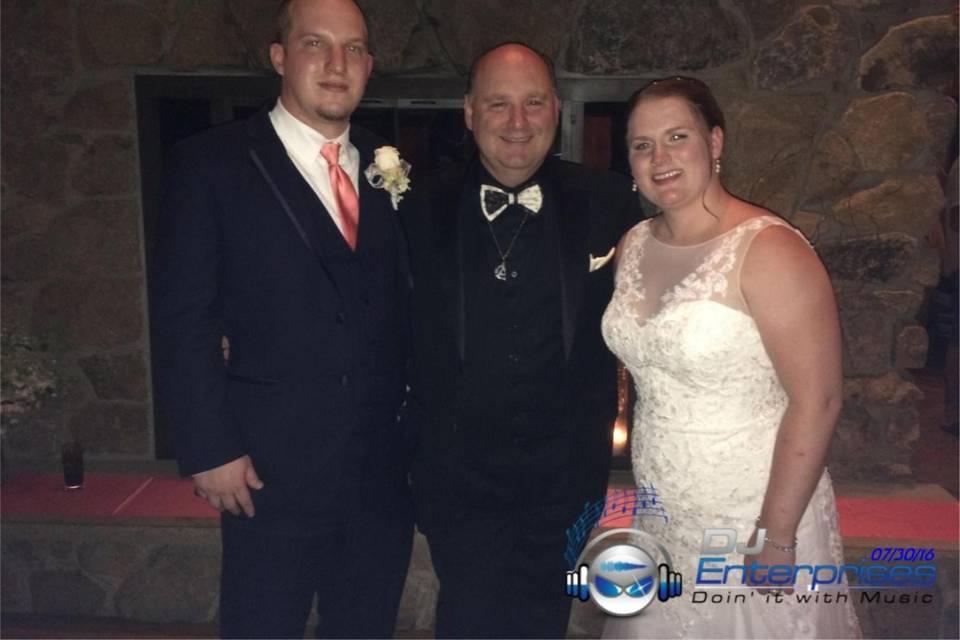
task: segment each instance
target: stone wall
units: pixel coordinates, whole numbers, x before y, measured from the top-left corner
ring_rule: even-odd
[[[2,608],[6,614],[26,613],[53,616],[79,616],[85,618],[110,618],[159,623],[212,623],[217,621],[220,580],[220,535],[218,519],[130,519],[115,521],[86,517],[33,519],[16,517],[5,519],[0,560],[2,583]],[[438,588],[425,537],[417,532],[396,625],[397,630],[423,632],[432,628]],[[311,609],[310,625],[317,623],[316,611]]]
[[[724,171],[731,190],[783,214],[816,242],[837,287],[845,335],[846,404],[833,451],[833,473],[850,477],[908,477],[920,394],[906,370],[924,364],[927,338],[916,318],[938,274],[937,258],[922,241],[943,202],[939,179],[956,119],[956,105],[943,94],[957,91],[957,4],[946,0],[829,0],[817,4],[795,0],[604,0],[364,0],[380,75],[462,76],[475,52],[505,39],[524,40],[555,56],[561,76],[650,78],[682,72],[702,77],[714,87],[729,117]],[[140,72],[231,72],[267,69],[266,47],[271,35],[274,0],[2,0],[2,318],[3,328],[44,340],[65,378],[55,398],[5,435],[7,456],[49,457],[68,434],[80,435],[95,456],[151,458],[153,447],[138,158],[133,77]]]

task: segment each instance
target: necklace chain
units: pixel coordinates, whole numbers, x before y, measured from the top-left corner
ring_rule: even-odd
[[[494,277],[505,282],[507,278],[506,263],[518,238],[531,214],[530,210],[525,208],[525,215],[513,235],[507,247],[506,251],[503,251],[493,228],[492,222],[487,219],[487,224],[496,249],[501,259],[501,261],[494,270]]]

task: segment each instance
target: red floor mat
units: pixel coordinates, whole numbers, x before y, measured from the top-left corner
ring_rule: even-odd
[[[117,515],[128,517],[152,517],[156,518],[177,517],[219,517],[219,513],[193,494],[193,485],[191,480],[166,477],[152,477],[148,483],[142,487],[138,494],[120,508]]]
[[[841,532],[844,537],[851,538],[907,539],[921,541],[957,541],[960,536],[960,505],[956,502],[843,497],[838,495],[837,500]]]
[[[9,476],[0,490],[0,514],[6,516],[110,516],[150,478],[142,476],[118,475],[94,475],[88,476],[82,489],[69,491],[65,490],[62,476],[19,473]]]

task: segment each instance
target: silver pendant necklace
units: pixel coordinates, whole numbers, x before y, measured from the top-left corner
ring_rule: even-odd
[[[525,214],[520,224],[514,233],[507,247],[506,252],[502,250],[490,220],[487,220],[487,224],[497,251],[501,259],[500,263],[496,266],[493,272],[495,278],[501,281],[506,281],[508,277],[508,271],[507,262],[514,245],[531,214],[530,210],[525,208]],[[510,277],[515,278],[519,274],[514,270],[509,273]]]

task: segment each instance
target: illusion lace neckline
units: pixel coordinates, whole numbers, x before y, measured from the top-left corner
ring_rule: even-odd
[[[704,241],[693,244],[687,244],[679,245],[666,242],[657,238],[652,228],[649,229],[649,236],[658,244],[665,247],[673,249],[689,249],[702,247],[728,235],[743,226],[759,219],[766,217],[765,215],[752,216],[742,221],[729,229],[718,234]]]

